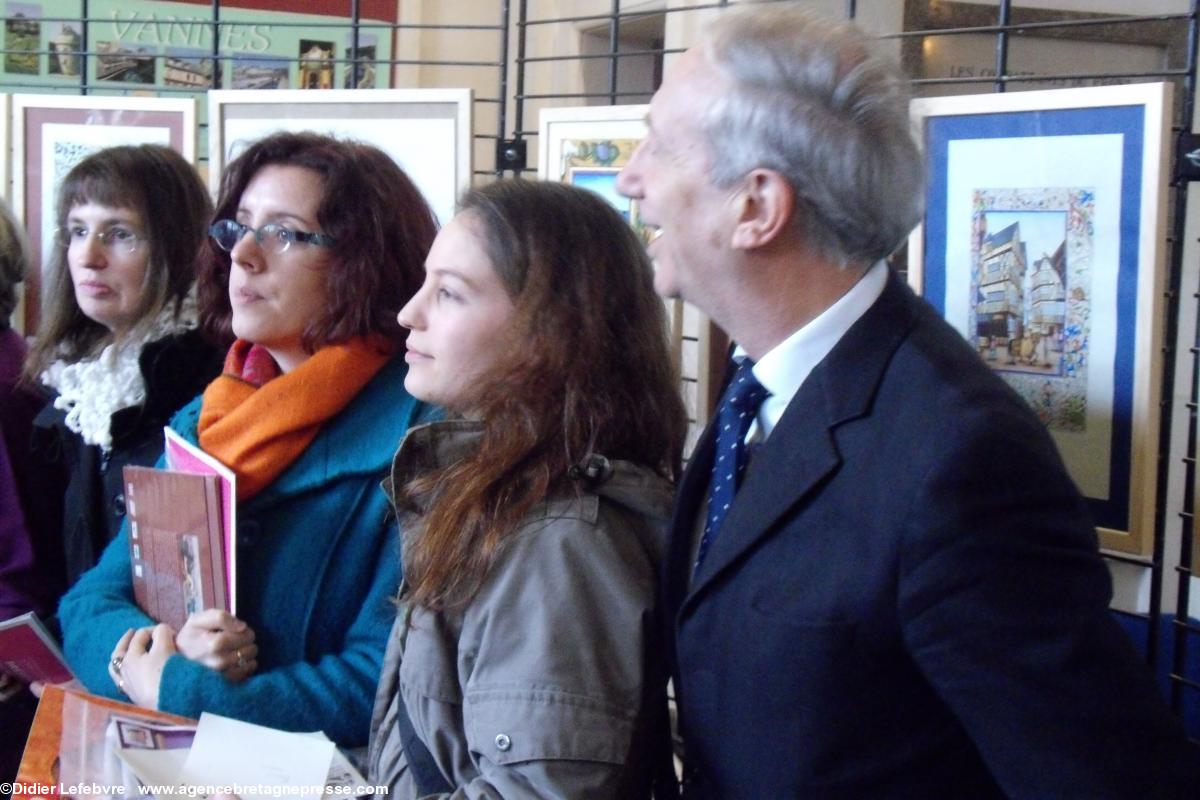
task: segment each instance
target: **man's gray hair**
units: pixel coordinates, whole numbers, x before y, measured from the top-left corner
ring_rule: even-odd
[[[755,168],[767,168],[783,174],[797,195],[796,222],[813,250],[841,265],[867,265],[889,255],[919,220],[923,201],[924,164],[909,129],[907,82],[897,66],[875,53],[871,41],[853,25],[817,16],[788,3],[770,7],[756,6],[725,13],[710,26],[704,52],[712,64],[734,83],[706,112],[702,124],[709,143],[711,179],[719,186],[730,187]]]

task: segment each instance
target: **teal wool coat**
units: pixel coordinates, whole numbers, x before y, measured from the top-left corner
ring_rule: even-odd
[[[399,553],[389,502],[379,487],[398,443],[409,426],[432,415],[429,408],[412,398],[402,386],[407,367],[401,359],[389,362],[342,412],[326,424],[302,455],[270,486],[238,507],[237,615],[255,631],[259,648],[257,672],[241,684],[231,684],[219,673],[177,654],[169,658],[162,676],[159,709],[193,718],[205,711],[290,731],[323,731],[341,747],[366,744],[372,701],[395,608],[392,601],[398,587]],[[60,609],[67,660],[89,691],[124,700],[107,673],[112,648],[127,629],[154,624],[135,604],[132,588],[126,524],[99,561],[63,599]],[[171,427],[195,444],[201,399],[197,398],[176,415]]]

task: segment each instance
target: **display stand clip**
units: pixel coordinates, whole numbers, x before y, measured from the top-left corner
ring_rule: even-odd
[[[527,169],[527,153],[526,142],[521,139],[506,140],[502,139],[497,142],[496,153],[496,171],[506,170],[521,171]]]
[[[1189,131],[1182,131],[1179,137],[1176,164],[1176,181],[1181,182],[1189,182],[1200,181],[1200,135]]]

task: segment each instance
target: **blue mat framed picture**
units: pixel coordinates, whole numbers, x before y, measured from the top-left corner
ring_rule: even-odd
[[[916,99],[910,114],[929,167],[924,218],[909,241],[909,282],[969,341],[983,359],[1028,402],[1049,429],[1074,480],[1090,503],[1103,548],[1138,555],[1150,553],[1154,528],[1163,288],[1166,245],[1166,198],[1171,84],[1158,83]]]

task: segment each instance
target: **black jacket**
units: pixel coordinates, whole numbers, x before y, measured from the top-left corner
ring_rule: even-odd
[[[97,445],[86,445],[81,436],[65,426],[66,413],[54,407],[52,399],[34,420],[34,448],[44,462],[60,465],[64,483],[44,493],[46,503],[60,503],[66,586],[72,585],[84,571],[94,566],[107,543],[117,535],[125,513],[121,468],[127,465],[154,466],[163,451],[163,429],[174,412],[198,395],[220,372],[224,354],[207,342],[196,329],[160,339],[145,345],[138,361],[146,384],[146,400],[142,405],[121,409],[113,414],[111,428],[113,447],[106,457]]]
[[[685,745],[685,798],[1168,798],[1200,796],[1200,760],[1107,608],[1111,584],[1085,507],[1045,430],[1022,400],[985,366],[963,339],[893,274],[883,294],[807,378],[748,467],[735,500],[692,581],[690,545],[713,465],[715,435],[711,427],[700,439],[681,485],[664,581],[680,726]]]

